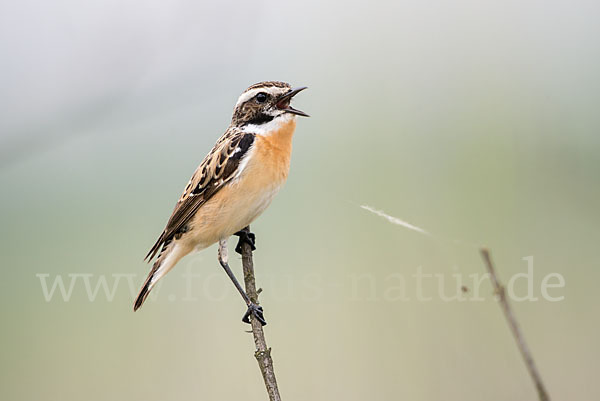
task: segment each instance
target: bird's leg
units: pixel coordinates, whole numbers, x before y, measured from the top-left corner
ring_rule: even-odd
[[[241,286],[228,264],[227,240],[220,240],[219,245],[218,256],[219,262],[244,300],[248,308],[242,319],[243,322],[250,323],[249,317],[251,315],[257,319],[263,326],[266,325],[266,320],[264,319],[262,307],[252,302]]]
[[[252,251],[256,250],[255,241],[256,243],[255,234],[249,231],[249,227],[245,227],[245,228],[233,234],[239,237],[239,239],[235,249],[235,251],[241,255],[242,253],[242,246],[245,242],[250,245]]]

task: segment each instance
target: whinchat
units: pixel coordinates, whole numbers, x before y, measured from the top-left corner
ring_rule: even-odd
[[[149,274],[134,304],[134,310],[140,308],[156,283],[170,271],[183,257],[192,252],[204,249],[215,243],[219,243],[218,259],[249,307],[242,320],[248,324],[250,315],[256,317],[262,324],[266,324],[261,307],[251,302],[229,267],[227,257],[227,240],[232,234],[241,237],[236,250],[241,253],[241,242],[248,242],[254,251],[254,235],[245,228],[267,208],[286,180],[289,169],[293,134],[295,130],[297,116],[308,116],[307,114],[290,106],[292,98],[307,87],[292,88],[287,82],[268,81],[255,84],[246,89],[237,100],[230,125],[198,167],[189,181],[176,205],[163,231],[145,259],[149,261],[157,257]]]

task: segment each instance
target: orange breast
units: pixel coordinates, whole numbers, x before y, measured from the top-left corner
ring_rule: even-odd
[[[256,168],[255,173],[264,177],[253,177],[259,181],[264,180],[272,184],[277,182],[280,186],[286,180],[289,170],[290,161],[292,146],[292,139],[296,124],[295,119],[291,119],[283,124],[275,131],[267,135],[256,135],[256,152],[252,161],[252,165],[247,166],[252,169]]]
[[[292,144],[292,138],[295,127],[295,120],[291,119],[280,126],[276,131],[266,135],[256,135],[253,154],[240,179],[235,181],[218,191],[207,203],[202,206],[194,218],[194,233],[190,237],[190,241],[203,247],[207,246],[230,235],[248,225],[266,209],[287,178],[289,169]]]

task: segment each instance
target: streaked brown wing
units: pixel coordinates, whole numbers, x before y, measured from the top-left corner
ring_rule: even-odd
[[[239,132],[228,132],[219,140],[197,169],[188,183],[171,216],[164,230],[154,245],[146,256],[145,260],[151,261],[161,249],[173,240],[176,236],[184,233],[187,229],[186,225],[204,203],[205,203],[227,183],[237,175],[242,161],[248,155],[255,138],[254,134]]]

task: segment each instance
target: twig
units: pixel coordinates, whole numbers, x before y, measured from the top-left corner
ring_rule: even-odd
[[[250,317],[256,350],[254,355],[259,365],[265,384],[270,401],[282,401],[279,392],[273,367],[273,362],[271,356],[271,348],[268,348],[265,340],[263,328],[259,321],[251,316]],[[242,260],[245,285],[246,292],[253,303],[258,304],[258,297],[255,280],[252,254],[252,250],[249,244],[243,242],[242,247]]]
[[[480,252],[488,270],[495,293],[498,295],[499,301],[506,319],[515,340],[531,377],[537,390],[538,396],[540,401],[550,401],[550,398],[546,390],[535,364],[534,360],[522,334],[517,321],[509,304],[505,293],[505,289],[497,278],[494,266],[490,256],[489,250],[481,247]]]

